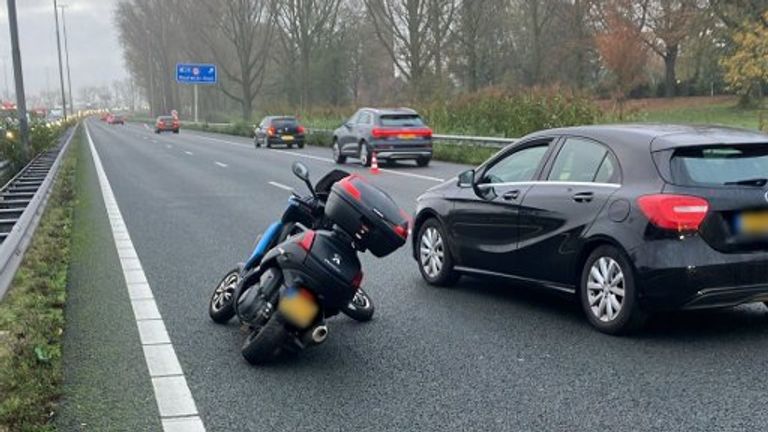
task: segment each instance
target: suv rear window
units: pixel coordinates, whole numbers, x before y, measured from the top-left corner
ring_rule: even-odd
[[[676,149],[670,161],[672,178],[675,184],[691,186],[700,185],[720,185],[756,182],[761,184],[761,179],[768,179],[768,143],[764,144],[736,145],[724,145]]]
[[[294,118],[275,118],[277,119],[272,119],[271,124],[272,126],[277,127],[289,127],[296,126],[298,121]]]
[[[411,114],[403,114],[401,115],[382,115],[380,118],[380,122],[381,126],[406,127],[417,126],[424,126],[424,122],[419,115]]]

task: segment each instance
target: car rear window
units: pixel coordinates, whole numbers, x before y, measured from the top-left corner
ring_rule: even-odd
[[[419,115],[411,114],[402,114],[400,115],[382,115],[380,118],[380,122],[381,126],[407,127],[416,126],[424,126],[424,122]]]
[[[734,145],[725,145],[684,148],[678,149],[674,152],[670,161],[670,166],[673,183],[680,185],[723,185],[754,182],[761,183],[760,179],[768,179],[768,143],[764,144]]]
[[[160,116],[158,120],[163,121],[168,121],[173,120],[173,117],[167,116],[162,116],[161,118]]]
[[[272,119],[271,124],[272,126],[277,127],[289,127],[296,126],[298,121],[294,118],[275,118],[277,119]]]

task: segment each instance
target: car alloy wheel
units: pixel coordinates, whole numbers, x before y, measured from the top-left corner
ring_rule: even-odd
[[[625,279],[624,274],[619,264],[611,257],[603,256],[596,260],[592,265],[589,271],[587,282],[587,297],[591,313],[598,319],[603,322],[611,322],[618,316],[622,309],[625,297]]]
[[[429,226],[423,233],[420,240],[420,244],[419,253],[421,266],[426,275],[433,279],[438,277],[445,261],[445,251],[442,237],[436,228]]]
[[[367,145],[363,142],[360,146],[360,159],[361,165],[365,166],[365,167],[369,166],[369,153]]]

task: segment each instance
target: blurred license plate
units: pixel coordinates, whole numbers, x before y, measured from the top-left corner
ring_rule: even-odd
[[[402,134],[397,136],[399,137],[397,138],[405,140],[413,139],[417,138],[415,134]]]
[[[283,135],[282,138],[285,141],[290,141],[294,140],[294,137],[291,135]]]
[[[285,290],[285,291],[279,302],[279,310],[285,318],[300,328],[305,328],[309,326],[317,314],[319,309],[313,295],[307,290],[303,288],[297,288],[293,287]]]
[[[768,233],[768,212],[750,212],[748,213],[742,213],[737,219],[738,232],[745,234],[764,234]]]

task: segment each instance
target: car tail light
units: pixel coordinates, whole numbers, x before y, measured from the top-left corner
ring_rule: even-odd
[[[359,271],[355,276],[352,281],[352,286],[356,291],[360,287],[362,283],[363,277],[364,276],[362,271]]]
[[[681,231],[694,231],[698,229],[705,218],[709,209],[709,202],[703,198],[693,196],[665,194],[643,195],[637,199],[638,205],[650,222],[660,228]]]
[[[311,230],[307,230],[299,242],[299,246],[306,251],[309,252],[312,246],[315,236],[315,232]]]
[[[408,228],[404,227],[400,225],[396,225],[394,229],[397,234],[401,237],[405,239],[407,239],[408,235]]]
[[[301,134],[305,133],[305,128],[303,126],[299,125],[297,129],[298,133]]]
[[[276,132],[275,128],[273,127],[269,127],[267,130],[267,134],[270,136],[274,136]]]
[[[421,137],[426,138],[432,138],[432,129],[424,127],[426,128],[373,128],[371,131],[371,135],[375,138],[386,138],[394,136],[403,135],[412,135]]]

